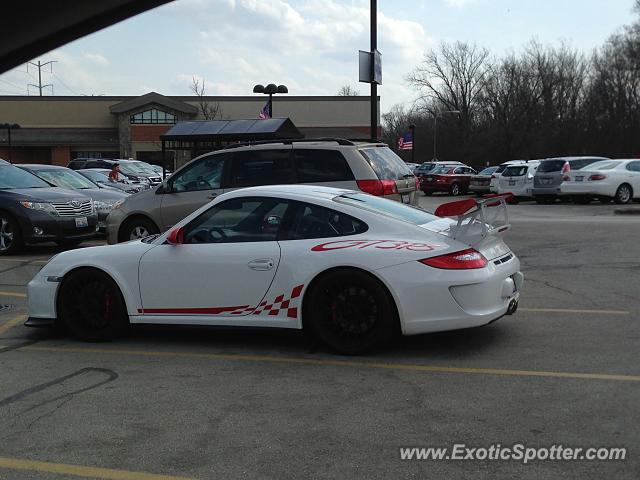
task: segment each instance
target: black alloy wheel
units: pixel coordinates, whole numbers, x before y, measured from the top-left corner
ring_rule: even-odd
[[[91,268],[85,268],[73,272],[64,278],[58,297],[58,320],[76,337],[84,341],[98,342],[111,340],[122,334],[128,325],[128,316],[125,303],[119,288],[109,275],[99,270]]]

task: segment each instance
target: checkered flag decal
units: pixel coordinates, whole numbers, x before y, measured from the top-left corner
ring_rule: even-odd
[[[299,298],[303,288],[303,285],[299,285],[293,288],[288,298],[286,298],[284,294],[278,296],[270,303],[265,300],[255,307],[250,307],[242,308],[229,312],[233,315],[244,315],[248,314],[257,315],[279,316],[280,312],[286,313],[286,316],[290,318],[297,318],[298,313],[297,300],[295,299]]]

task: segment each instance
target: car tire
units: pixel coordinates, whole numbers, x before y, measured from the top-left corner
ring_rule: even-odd
[[[584,205],[591,203],[591,198],[592,197],[584,195],[586,196],[576,196],[572,199],[575,204]]]
[[[449,188],[449,192],[451,196],[457,196],[461,194],[462,192],[462,190],[459,184],[457,183],[453,183]]]
[[[121,335],[128,325],[128,316],[126,306],[121,292],[118,286],[108,274],[93,268],[84,268],[72,272],[63,279],[58,296],[58,321],[63,326],[75,337],[85,341],[94,342],[101,342],[111,340]]]
[[[616,191],[614,198],[615,203],[620,204],[627,204],[631,202],[633,198],[633,192],[632,188],[629,184],[623,183],[625,184],[620,185]]]
[[[0,255],[10,255],[19,252],[24,246],[22,237],[22,233],[18,224],[14,217],[4,211],[0,211]]]
[[[310,334],[336,352],[345,355],[359,355],[381,347],[391,339],[398,330],[398,313],[391,295],[383,284],[371,275],[361,271],[352,269],[336,269],[322,275],[313,282],[305,296],[303,306],[303,326]]]
[[[151,235],[158,234],[160,232],[156,225],[150,220],[144,217],[136,217],[125,222],[125,224],[120,228],[119,241],[122,242],[139,239]]]

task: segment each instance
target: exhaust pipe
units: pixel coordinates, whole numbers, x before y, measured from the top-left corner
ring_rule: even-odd
[[[514,299],[513,298],[509,304],[508,308],[506,312],[506,315],[510,315],[514,314],[517,310],[518,306],[518,300]]]

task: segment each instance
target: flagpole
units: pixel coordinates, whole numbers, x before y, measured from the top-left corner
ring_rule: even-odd
[[[411,159],[411,163],[415,163],[415,149],[416,143],[415,130],[415,126],[416,125],[412,124],[408,126],[410,131],[411,131],[412,135],[412,148]]]

